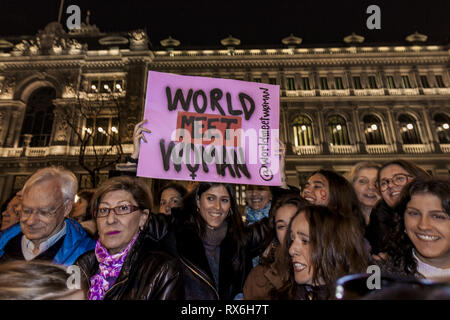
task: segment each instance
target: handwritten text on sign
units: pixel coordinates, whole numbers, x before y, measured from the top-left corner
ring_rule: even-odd
[[[178,75],[149,71],[144,118],[149,120],[144,126],[152,131],[146,142],[141,144],[137,176],[166,179],[223,182],[243,184],[280,185],[278,148],[279,114],[279,86],[235,80]]]

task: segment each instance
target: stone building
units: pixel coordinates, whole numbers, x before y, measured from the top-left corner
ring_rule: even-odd
[[[425,35],[415,33],[394,44],[369,44],[359,35],[346,36],[340,45],[320,45],[302,44],[302,39],[291,35],[270,47],[247,47],[231,36],[214,46],[199,48],[186,48],[171,36],[152,48],[146,33],[141,30],[108,35],[86,22],[81,29],[67,32],[56,22],[52,22],[34,36],[0,38],[0,190],[3,202],[11,192],[20,189],[27,177],[38,168],[52,164],[65,165],[79,175],[81,188],[89,188],[89,177],[79,163],[80,143],[85,132],[94,134],[85,150],[87,160],[106,153],[106,158],[114,158],[119,150],[111,147],[112,141],[119,134],[123,155],[131,152],[133,126],[142,118],[148,70],[190,75],[236,79],[280,85],[280,135],[288,144],[287,169],[288,183],[300,185],[311,172],[321,168],[330,168],[344,174],[356,162],[370,160],[381,162],[397,158],[410,159],[435,175],[449,176],[450,167],[450,82],[449,71],[450,53],[448,44],[430,43]],[[92,104],[101,110],[90,117],[75,117],[71,127],[63,120],[68,115],[62,110],[75,109],[82,103]],[[100,169],[101,180],[107,178],[111,166]],[[124,109],[119,116],[114,104],[120,104]]]

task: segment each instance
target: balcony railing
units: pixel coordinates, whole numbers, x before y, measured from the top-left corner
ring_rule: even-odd
[[[404,144],[403,146],[403,150],[405,153],[409,153],[418,154],[425,153],[429,152],[429,148],[424,144]]]
[[[392,147],[389,145],[366,145],[366,149],[369,154],[384,154],[393,152]]]
[[[355,89],[354,92],[356,96],[377,96],[384,95],[384,89]]]
[[[308,96],[315,96],[315,90],[285,90],[285,95],[288,97]]]
[[[33,157],[58,156],[60,155],[65,156],[67,155],[72,156],[78,156],[80,153],[80,146],[50,146],[48,147],[31,147],[25,148],[25,157]],[[0,148],[0,157],[21,157],[24,148],[20,147],[21,148]],[[110,155],[114,155],[120,153],[117,146],[110,147],[112,146],[95,146],[95,153],[98,155],[102,155],[106,154]],[[125,154],[130,154],[133,150],[133,144],[123,144],[122,149]],[[89,156],[94,154],[94,146],[90,146],[86,148],[85,154]]]
[[[330,152],[333,154],[354,154],[358,152],[357,147],[353,145],[337,145],[339,146],[334,145],[330,145]]]
[[[319,146],[298,146],[294,147],[294,152],[298,155],[317,155],[321,153],[321,147]]]
[[[450,144],[440,144],[441,149],[443,153],[450,153]]]

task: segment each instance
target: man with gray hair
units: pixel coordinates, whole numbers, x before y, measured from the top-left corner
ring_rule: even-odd
[[[95,248],[95,241],[89,237],[81,226],[73,220],[68,218],[74,203],[74,197],[78,188],[78,183],[75,175],[67,169],[52,166],[37,170],[27,181],[22,190],[22,197],[19,223],[0,233],[0,262],[11,260],[42,260],[64,265],[72,265],[81,254]]]

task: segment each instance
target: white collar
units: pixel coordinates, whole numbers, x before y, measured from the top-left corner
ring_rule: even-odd
[[[22,248],[22,252],[24,256],[26,261],[32,260],[40,254],[48,249],[56,243],[60,238],[66,234],[66,224],[65,220],[63,226],[59,232],[52,236],[48,239],[39,244],[39,251],[36,255],[34,252],[35,246],[33,242],[31,240],[27,239],[25,235],[22,236],[21,246]]]
[[[417,263],[417,271],[425,277],[426,279],[440,281],[438,280],[446,279],[450,279],[450,268],[443,269],[441,268],[435,267],[424,262],[417,256],[415,251],[413,248],[413,257],[416,259]]]

